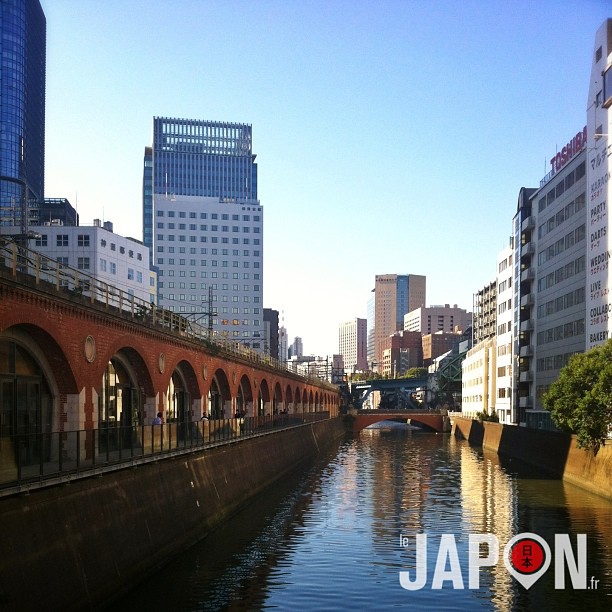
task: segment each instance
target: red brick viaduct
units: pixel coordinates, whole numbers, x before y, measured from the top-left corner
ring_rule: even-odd
[[[230,418],[238,412],[245,416],[266,415],[284,412],[291,414],[328,411],[332,417],[338,414],[339,396],[336,387],[321,380],[301,377],[262,357],[237,345],[227,346],[196,338],[178,326],[162,325],[154,319],[140,320],[137,315],[59,289],[50,283],[39,282],[30,275],[11,273],[10,269],[0,267],[0,377],[10,373],[9,343],[26,356],[20,360],[22,371],[11,374],[27,381],[29,362],[46,382],[52,403],[52,431],[94,429],[98,426],[101,394],[104,394],[104,378],[111,362],[114,372],[121,370],[126,398],[131,393],[137,408],[134,413],[141,424],[149,424],[158,412],[167,409],[170,396],[180,394],[184,401],[183,419],[198,421],[202,415]]]

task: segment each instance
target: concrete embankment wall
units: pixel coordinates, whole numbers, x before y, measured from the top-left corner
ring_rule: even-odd
[[[300,463],[342,436],[345,430],[339,417],[195,453],[107,473],[103,475],[0,500],[0,610],[74,610],[93,609],[119,595],[138,580],[205,536],[218,524]]]
[[[454,435],[461,437],[474,444],[496,452],[500,455],[514,458],[544,469],[554,476],[565,480],[612,501],[612,444],[608,443],[600,448],[595,457],[591,452],[578,448],[575,437],[566,434],[488,422],[483,422],[455,417],[452,431]]]

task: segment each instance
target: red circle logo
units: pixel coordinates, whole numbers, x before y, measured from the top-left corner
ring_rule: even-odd
[[[510,562],[514,570],[522,574],[532,574],[541,569],[545,562],[546,558],[546,552],[539,542],[531,538],[523,538],[516,541],[512,546],[510,550]]]

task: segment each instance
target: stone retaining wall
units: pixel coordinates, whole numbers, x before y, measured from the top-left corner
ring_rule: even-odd
[[[345,430],[341,419],[331,419],[178,457],[106,473],[102,476],[1,499],[0,560],[0,610],[74,610],[91,609],[118,596],[140,579],[205,536],[218,524],[300,463],[343,435]]]
[[[612,501],[612,442],[602,446],[595,457],[591,452],[578,448],[575,437],[561,433],[489,422],[483,422],[455,417],[452,431],[454,435],[502,455],[518,459],[542,468],[554,475]]]

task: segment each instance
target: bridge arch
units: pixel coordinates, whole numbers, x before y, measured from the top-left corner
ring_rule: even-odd
[[[295,413],[295,408],[293,402],[293,393],[290,385],[287,383],[285,391],[285,408],[288,413]]]
[[[272,409],[272,414],[278,414],[284,410],[284,405],[283,396],[280,384],[277,381],[274,386],[274,393]]]
[[[177,423],[177,435],[179,441],[185,439],[188,435],[193,418],[196,413],[200,415],[201,411],[202,397],[200,387],[194,369],[189,361],[183,360],[176,365],[170,376],[167,387],[162,399],[162,411],[165,423]],[[154,410],[150,415],[149,424],[155,415]]]
[[[232,398],[229,381],[224,370],[219,367],[212,378],[208,394],[208,416],[213,419],[228,418],[231,414]]]
[[[0,446],[3,453],[10,448],[19,458],[21,465],[37,464],[42,460],[49,460],[51,450],[48,445],[42,444],[42,436],[32,436],[29,434],[47,434],[62,425],[64,410],[61,400],[67,396],[61,393],[57,383],[63,379],[57,377],[53,367],[32,337],[17,327],[0,334]],[[70,371],[66,371],[70,379]],[[17,440],[16,436],[24,436]]]
[[[390,411],[368,410],[366,411],[358,411],[353,421],[353,431],[358,432],[373,424],[386,420],[403,420],[406,422],[412,422],[424,425],[433,431],[440,432],[444,432],[445,419],[446,417],[438,413],[414,413],[405,410],[395,411]]]
[[[270,392],[267,380],[265,378],[260,382],[258,390],[257,409],[257,416],[262,416],[270,414],[270,403],[271,399]]]
[[[253,394],[251,382],[246,374],[243,374],[238,383],[236,402],[236,412],[241,416],[253,416]]]

